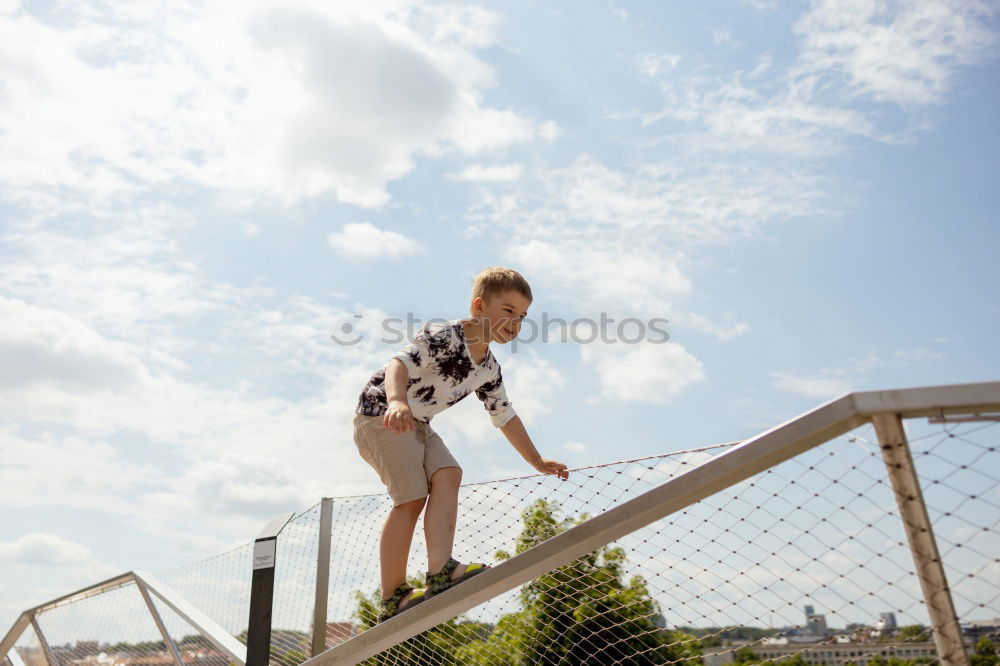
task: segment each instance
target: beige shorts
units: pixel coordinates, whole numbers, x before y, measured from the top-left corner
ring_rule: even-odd
[[[437,470],[447,467],[460,467],[438,434],[427,424],[414,419],[415,430],[398,433],[383,426],[383,416],[371,416],[355,413],[354,422],[354,438],[361,457],[376,470],[395,506],[427,496],[430,478]]]

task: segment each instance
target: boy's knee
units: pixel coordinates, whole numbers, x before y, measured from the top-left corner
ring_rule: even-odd
[[[414,518],[418,516],[423,509],[428,498],[425,496],[420,498],[399,504],[393,507],[394,510]]]
[[[462,477],[462,470],[458,467],[444,467],[436,471],[431,477],[431,485],[452,487],[457,489],[461,485]]]

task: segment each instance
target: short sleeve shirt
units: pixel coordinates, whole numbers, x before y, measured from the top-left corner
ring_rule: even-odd
[[[488,348],[482,362],[478,364],[472,358],[462,324],[466,319],[449,321],[431,321],[422,326],[412,342],[392,356],[403,362],[408,371],[407,399],[414,418],[428,423],[434,415],[455,404],[474,391],[483,404],[494,426],[502,427],[516,415],[506,394],[499,363]],[[370,378],[360,394],[356,412],[370,416],[381,416],[387,411],[384,366]]]

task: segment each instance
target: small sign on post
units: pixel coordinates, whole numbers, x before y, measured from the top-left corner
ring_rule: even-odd
[[[267,666],[270,658],[271,624],[277,544],[277,538],[281,531],[294,515],[293,513],[278,515],[270,521],[255,541],[253,552],[253,567],[247,641],[247,655],[246,666]]]

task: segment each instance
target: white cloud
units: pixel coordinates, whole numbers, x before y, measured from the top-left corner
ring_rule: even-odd
[[[625,303],[643,311],[663,309],[667,307],[668,297],[687,293],[690,289],[690,282],[679,265],[684,257],[678,257],[671,260],[644,249],[602,248],[567,240],[562,243],[534,239],[512,247],[508,253],[512,261],[523,268],[524,272],[542,278],[554,288],[565,288],[574,286],[584,294],[587,301],[598,304]],[[600,266],[615,266],[616,270],[605,273],[593,270]]]
[[[424,250],[423,244],[398,232],[383,230],[369,223],[347,223],[339,233],[333,233],[328,236],[328,243],[342,256],[359,259],[373,259],[383,257],[398,258],[415,254]]]
[[[91,551],[84,546],[64,539],[55,535],[44,533],[33,533],[19,538],[12,542],[0,542],[0,560],[9,563],[22,563],[42,565],[77,565],[89,562],[93,557]]]
[[[765,221],[798,217],[821,212],[818,203],[821,196],[812,177],[778,167],[750,166],[693,161],[690,165],[654,162],[629,169],[611,169],[595,156],[582,154],[567,168],[542,171],[504,195],[485,193],[473,213],[480,219],[516,230],[520,238],[565,241],[567,228],[575,230],[571,237],[592,245],[604,239],[638,248],[650,242],[675,255],[679,248],[705,243],[720,243],[755,233]],[[645,243],[635,241],[641,234]]]
[[[563,449],[575,453],[581,453],[587,451],[588,448],[586,444],[577,441],[571,440],[563,443]]]
[[[29,220],[2,237],[10,253],[0,265],[0,284],[8,294],[12,294],[36,307],[54,310],[71,317],[113,339],[136,342],[135,350],[148,358],[156,357],[157,363],[177,368],[179,362],[174,354],[185,350],[190,344],[164,325],[164,319],[181,316],[188,319],[210,312],[227,311],[242,299],[239,291],[225,284],[207,280],[200,269],[180,256],[176,235],[191,224],[189,217],[169,208],[138,207],[117,227],[100,218],[89,224],[83,221],[59,231],[48,230]]]
[[[558,138],[560,134],[560,129],[557,123],[553,121],[545,121],[538,127],[538,137],[545,141],[551,142]]]
[[[514,164],[487,166],[477,164],[466,168],[459,173],[451,176],[452,179],[465,182],[510,182],[520,180],[522,172],[522,166],[518,164]]]
[[[150,380],[145,368],[135,357],[127,345],[112,343],[74,318],[55,311],[35,307],[19,300],[0,297],[0,367],[4,368],[0,380],[0,391],[16,389],[41,382],[52,382],[89,389],[136,387]]]
[[[957,67],[995,56],[996,35],[989,25],[989,20],[996,12],[995,6],[979,0],[930,0],[918,3],[897,3],[884,0],[821,0],[795,24],[795,31],[802,37],[803,45],[799,74],[803,76],[838,75],[845,77],[850,88],[877,101],[909,106],[940,102],[950,88]]]
[[[5,490],[0,505],[22,507],[57,506],[70,506],[79,509],[93,509],[118,513],[131,511],[122,501],[132,491],[158,482],[158,473],[151,467],[125,461],[115,447],[103,441],[91,441],[79,436],[58,437],[48,432],[30,438],[22,437],[10,432],[0,431],[0,445],[4,453],[0,471],[0,484]]]
[[[662,111],[639,115],[646,126],[666,117],[692,124],[678,140],[696,156],[708,150],[726,153],[746,151],[821,159],[844,149],[843,135],[856,135],[886,142],[906,141],[925,121],[912,115],[892,114],[867,102],[884,102],[910,113],[922,105],[941,103],[951,88],[959,66],[980,62],[995,57],[996,34],[988,24],[996,9],[979,0],[894,3],[883,0],[821,0],[793,25],[800,40],[798,57],[784,69],[774,69],[772,54],[763,54],[752,72],[730,71],[720,75],[705,73],[658,81],[666,99]],[[712,30],[717,43],[729,44],[733,39],[727,31]],[[753,2],[758,9],[768,8],[763,3]]]
[[[85,249],[70,234],[26,230],[6,236],[14,255],[0,265],[0,285],[45,307],[6,297],[0,300],[0,361],[5,369],[0,386],[1,417],[32,431],[0,430],[2,505],[30,508],[53,506],[102,511],[133,527],[199,553],[220,549],[260,528],[257,522],[279,510],[295,510],[321,496],[375,489],[374,481],[358,477],[365,465],[351,452],[350,415],[377,343],[371,339],[349,350],[332,344],[326,335],[341,310],[304,297],[278,296],[256,287],[244,291],[210,279],[177,257],[171,237],[156,223],[98,235]],[[182,322],[211,306],[223,339],[240,341],[207,352],[217,363],[249,351],[261,371],[271,363],[313,376],[335,367],[336,378],[317,381],[316,391],[304,400],[285,400],[254,386],[245,370],[233,389],[224,377],[215,377],[216,388],[205,385],[200,373],[190,382],[180,378],[188,367],[159,348],[191,354],[192,338],[182,338]],[[155,469],[144,462],[155,448],[159,465]],[[338,469],[337,476],[317,474],[316,469]],[[70,436],[39,429],[37,423],[58,433],[69,427]]]
[[[104,564],[97,559],[88,547],[53,534],[42,532],[37,532],[22,536],[10,542],[0,542],[0,561],[9,566],[23,564],[47,567],[58,567],[79,572],[86,571],[95,581],[122,572],[117,568]]]
[[[189,505],[192,510],[211,512],[219,516],[244,515],[254,516],[271,515],[286,511],[297,511],[317,501],[322,495],[314,479],[303,480],[302,476],[293,472],[293,468],[278,456],[261,454],[245,456],[235,452],[228,452],[220,456],[207,457],[192,464],[182,477],[174,482],[172,493],[155,497],[159,503],[168,498]]]
[[[733,37],[732,33],[729,29],[716,27],[711,27],[709,30],[712,36],[713,43],[718,46],[724,46],[730,48],[736,48],[740,43]]]
[[[747,325],[737,322],[718,324],[701,314],[686,312],[681,303],[694,289],[687,271],[689,250],[704,244],[728,242],[737,237],[754,234],[765,221],[817,214],[819,194],[809,177],[782,170],[721,165],[706,168],[664,164],[646,164],[631,170],[613,170],[592,156],[582,155],[569,168],[548,170],[510,186],[499,185],[481,192],[481,199],[471,214],[476,219],[470,234],[505,234],[505,259],[518,266],[532,280],[575,305],[593,310],[586,314],[595,318],[597,309],[619,317],[660,317],[725,340],[744,333]]]
[[[771,385],[778,390],[804,396],[809,398],[828,399],[850,392],[851,384],[841,373],[834,371],[827,371],[812,375],[807,375],[786,371],[776,371],[771,373]]]
[[[648,53],[640,55],[635,58],[636,65],[641,73],[646,76],[652,78],[656,77],[662,70],[675,68],[681,59],[681,55],[677,54],[664,54]]]
[[[615,401],[634,401],[664,404],[691,384],[705,380],[703,364],[682,346],[672,342],[657,344],[648,343],[628,344],[605,344],[595,342],[580,345],[581,358],[585,364],[597,368],[601,387],[601,399]]]
[[[134,7],[127,11],[82,6],[61,16],[60,26],[50,26],[28,12],[0,17],[0,59],[8,102],[0,107],[0,151],[6,156],[0,169],[5,197],[64,208],[70,205],[48,193],[68,186],[94,202],[129,194],[153,185],[182,181],[220,190],[242,203],[262,197],[288,202],[332,191],[340,200],[363,206],[381,206],[387,202],[386,183],[411,171],[416,159],[454,152],[471,155],[500,149],[547,131],[513,112],[482,106],[480,91],[494,85],[493,72],[474,52],[495,42],[498,22],[493,12],[450,4],[427,8],[392,2],[338,3],[305,2],[292,8],[276,3],[218,3],[197,9],[180,3]]]
[[[552,412],[554,399],[560,394],[566,380],[552,362],[539,356],[534,350],[521,348],[503,363],[504,378],[509,398],[517,411],[527,425],[533,423],[537,417]]]
[[[812,373],[784,370],[771,372],[771,385],[779,390],[812,398],[828,399],[842,395],[858,388],[858,384],[874,369],[890,367],[904,367],[915,363],[939,361],[946,357],[942,353],[921,347],[912,349],[897,349],[887,355],[870,350],[862,356],[849,359],[843,365],[835,367],[826,367]]]

